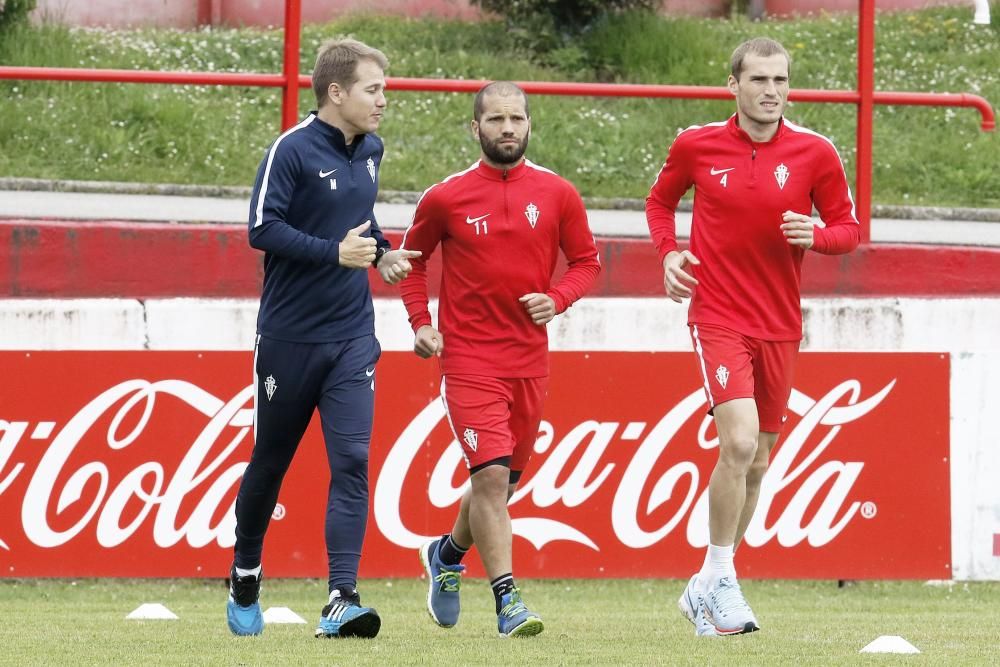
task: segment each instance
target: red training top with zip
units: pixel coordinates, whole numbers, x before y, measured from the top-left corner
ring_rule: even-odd
[[[780,228],[785,210],[811,215],[814,204],[825,226],[816,225],[812,250],[825,254],[848,253],[858,245],[860,237],[858,223],[842,163],[833,144],[823,136],[782,119],[774,137],[766,143],[756,143],[739,127],[735,113],[728,121],[689,128],[678,134],[645,203],[648,226],[660,260],[677,247],[675,232],[675,210],[679,199],[693,185],[695,189],[690,249],[701,265],[691,267],[698,284],[694,289],[688,316],[689,324],[711,324],[723,326],[752,337],[767,340],[801,340],[802,326],[799,286],[804,250],[788,243]]]
[[[428,307],[426,262],[440,242],[443,267],[438,313],[438,328],[443,338],[441,372],[507,378],[540,377],[548,376],[548,348],[546,328],[533,323],[519,298],[528,293],[545,293],[554,300],[557,314],[566,310],[592,286],[600,269],[598,254],[582,200],[572,184],[556,174],[526,160],[511,169],[499,170],[479,162],[426,190],[417,205],[412,224],[403,237],[402,248],[421,251],[423,256],[412,261],[412,272],[399,286],[414,331],[433,322]],[[568,260],[568,269],[555,285],[550,284],[560,248]]]

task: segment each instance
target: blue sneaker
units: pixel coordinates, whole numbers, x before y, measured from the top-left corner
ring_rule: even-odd
[[[381,620],[375,608],[360,607],[360,597],[356,589],[347,596],[342,596],[340,589],[334,589],[330,594],[328,605],[324,606],[319,624],[315,632],[316,638],[332,638],[349,637],[372,638],[376,636],[380,630]]]
[[[457,624],[460,612],[460,591],[461,576],[465,569],[465,565],[444,565],[437,556],[441,538],[426,543],[419,548],[420,560],[427,575],[429,588],[427,599],[427,609],[434,622],[442,627],[451,628]]]
[[[695,627],[695,636],[717,636],[716,628],[706,618],[703,601],[704,595],[694,586],[698,576],[696,573],[690,580],[678,601],[678,607],[682,613]]]
[[[706,618],[713,625],[718,635],[728,635],[748,633],[759,630],[759,625],[737,582],[729,577],[720,578],[715,586],[704,598],[704,606]]]
[[[234,635],[241,636],[260,635],[264,630],[264,621],[259,602],[260,583],[262,576],[249,575],[241,577],[237,577],[234,564],[230,572],[230,587],[227,605],[227,617],[228,627]]]
[[[524,603],[520,595],[519,589],[515,589],[501,598],[501,610],[498,616],[498,630],[501,637],[528,637],[536,635],[542,632],[544,628],[542,620],[538,615],[531,612]]]

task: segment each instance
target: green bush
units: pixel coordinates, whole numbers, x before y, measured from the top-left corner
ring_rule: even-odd
[[[509,35],[522,45],[527,46],[544,60],[547,54],[555,53],[555,59],[565,65],[568,59],[573,66],[577,52],[571,44],[573,39],[607,16],[625,11],[640,10],[653,11],[661,4],[656,0],[471,0],[474,4],[505,19]],[[563,53],[557,53],[562,50],[569,50]]]
[[[4,32],[11,27],[16,25],[26,23],[29,13],[35,9],[37,0],[0,0],[0,32]]]

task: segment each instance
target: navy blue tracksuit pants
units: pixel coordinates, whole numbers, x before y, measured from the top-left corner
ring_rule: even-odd
[[[255,442],[250,462],[244,473],[236,502],[236,529],[235,562],[237,567],[250,569],[260,565],[264,536],[277,500],[280,486],[315,409],[319,409],[331,476],[327,501],[325,532],[329,563],[329,586],[351,590],[355,585],[368,514],[368,457],[374,410],[374,371],[382,349],[373,334],[350,340],[318,344],[286,342],[258,336],[254,359],[255,381]]]

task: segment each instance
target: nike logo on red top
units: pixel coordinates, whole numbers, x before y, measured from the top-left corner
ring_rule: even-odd
[[[733,170],[736,168],[717,169],[713,166],[710,171],[710,174],[714,176],[715,175],[722,174]]]
[[[486,214],[481,216],[474,218],[467,216],[466,220],[466,224],[473,224],[481,221],[488,217],[491,214]]]

